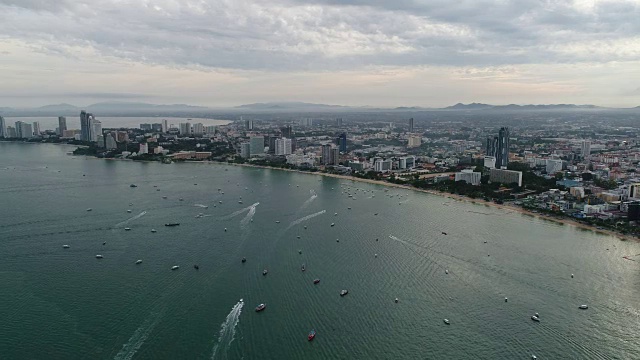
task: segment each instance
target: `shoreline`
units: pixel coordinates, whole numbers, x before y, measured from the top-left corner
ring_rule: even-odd
[[[474,199],[456,194],[445,193],[433,190],[421,189],[406,185],[391,183],[386,181],[380,180],[365,179],[344,175],[315,172],[309,172],[292,169],[278,168],[260,165],[227,163],[223,163],[214,161],[204,161],[203,163],[209,164],[228,165],[264,169],[279,170],[311,175],[317,175],[372,184],[403,189],[408,190],[425,193],[457,201],[487,206],[517,213],[564,225],[568,225],[583,230],[588,230],[601,235],[606,235],[617,238],[622,241],[633,241],[640,242],[640,238],[605,229],[597,229],[596,227],[582,223],[578,221],[566,218],[556,218],[549,215],[534,212],[523,208],[496,203],[482,199]]]

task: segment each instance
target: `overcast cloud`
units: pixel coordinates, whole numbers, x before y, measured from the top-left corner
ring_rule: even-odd
[[[589,103],[614,106],[640,106],[637,89],[640,78],[640,0],[511,1],[507,0],[317,0],[313,1],[291,0],[252,1],[238,0],[79,0],[0,0],[0,106],[31,106],[63,101],[83,106],[92,101],[127,99],[161,102],[182,102],[212,106],[226,106],[258,101],[294,100],[352,105],[411,106],[441,106],[460,101],[479,101],[495,103]]]

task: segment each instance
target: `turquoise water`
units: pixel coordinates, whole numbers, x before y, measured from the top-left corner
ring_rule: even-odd
[[[640,357],[640,244],[483,205],[454,202],[443,197],[320,176],[211,164],[163,164],[100,160],[66,155],[73,148],[51,145],[0,143],[0,354],[7,359],[445,359],[528,359],[533,353],[540,359],[631,359]],[[308,342],[306,336],[311,329],[318,331],[314,342]],[[253,310],[261,302],[268,308],[259,314]],[[541,315],[539,324],[529,319],[536,311]],[[180,222],[180,227],[164,227],[166,222]],[[347,288],[350,294],[340,298],[339,290]],[[580,304],[589,304],[589,310],[578,310]]]

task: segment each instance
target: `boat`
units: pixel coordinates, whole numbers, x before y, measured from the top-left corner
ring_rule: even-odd
[[[133,206],[133,203],[129,203],[129,206]]]
[[[103,257],[103,256],[98,254],[99,255],[94,256],[98,259],[102,259]]]
[[[262,303],[263,304],[259,304],[255,309],[256,313],[257,312],[263,311],[266,307],[266,304]]]
[[[141,261],[140,259],[136,261],[136,264],[141,264],[142,263],[142,259]]]
[[[584,310],[588,309],[588,305],[584,304],[582,305],[581,306],[580,304],[579,309],[583,309]]]
[[[199,270],[199,265],[195,264],[194,267],[194,269]]]
[[[227,232],[227,228],[224,228],[224,231]]]
[[[243,202],[242,201],[238,201],[239,204],[243,204]]]
[[[348,207],[348,210],[351,210],[351,207]]]
[[[131,213],[133,211],[129,209],[128,208],[127,213]]]
[[[277,220],[274,222],[278,224],[281,222],[278,220]]]
[[[162,196],[163,199],[167,199],[167,196]]]
[[[320,281],[320,279],[314,279],[313,282],[313,284],[318,284]]]
[[[398,303],[399,301],[399,299],[397,298],[395,298],[395,303]]]
[[[307,229],[307,226],[304,226],[304,229]]]
[[[302,264],[301,268],[301,272],[302,270],[304,272],[306,269],[305,264]]]
[[[442,232],[443,235],[447,235],[447,233],[446,232]]]
[[[315,330],[311,330],[308,335],[308,341],[312,341],[315,338],[316,334]]]
[[[152,234],[153,233],[157,232],[157,230],[153,229],[151,229]]]
[[[331,223],[331,227],[335,226],[335,223]]]
[[[173,266],[172,266],[171,270],[175,270],[179,269],[179,266],[175,265]]]
[[[443,320],[446,325],[450,325],[450,323],[448,319],[445,319]]]
[[[170,227],[178,226],[181,224],[179,223],[165,223],[165,226]]]
[[[538,358],[534,355],[532,355],[531,358],[532,359],[534,360]]]
[[[300,239],[302,237],[298,235],[297,238],[298,239]]]
[[[379,213],[374,213],[375,216],[379,215],[377,214]]]
[[[63,245],[63,248],[67,249],[71,247],[68,245]]]
[[[132,229],[128,227],[127,227],[123,229],[126,231],[130,231]]]
[[[302,254],[302,251],[300,250],[297,251],[299,252],[297,253]]]
[[[264,275],[262,276],[266,276],[268,272],[268,270],[266,269],[264,269],[262,274]]]
[[[243,263],[247,262],[246,261],[246,259],[244,256],[241,261]]]
[[[340,296],[344,296],[348,294],[348,290],[345,289],[341,290],[340,295]]]
[[[133,188],[137,187],[137,185],[133,184],[131,184],[130,187]]]
[[[447,275],[449,273],[448,269],[446,269],[445,272]]]
[[[571,274],[571,278],[574,278],[574,274]]]
[[[334,212],[334,216],[337,216],[338,215],[337,211],[335,214]]]
[[[531,319],[534,321],[538,322],[540,321],[539,317],[538,317],[534,315],[530,317],[532,318]]]
[[[179,198],[179,201],[183,201],[184,199],[183,198]]]
[[[504,300],[506,301],[504,302],[508,302],[508,298],[506,296]]]
[[[89,212],[92,211],[92,208],[88,208],[88,209],[85,210]]]

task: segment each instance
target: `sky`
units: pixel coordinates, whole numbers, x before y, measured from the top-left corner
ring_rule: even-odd
[[[30,107],[64,102],[79,106],[108,101],[125,101],[169,104],[178,103],[216,107],[224,107],[257,102],[298,101],[357,106],[410,106],[441,107],[457,103],[526,104],[570,103],[620,107],[640,106],[640,0],[317,0],[4,0],[0,0],[0,107]]]

